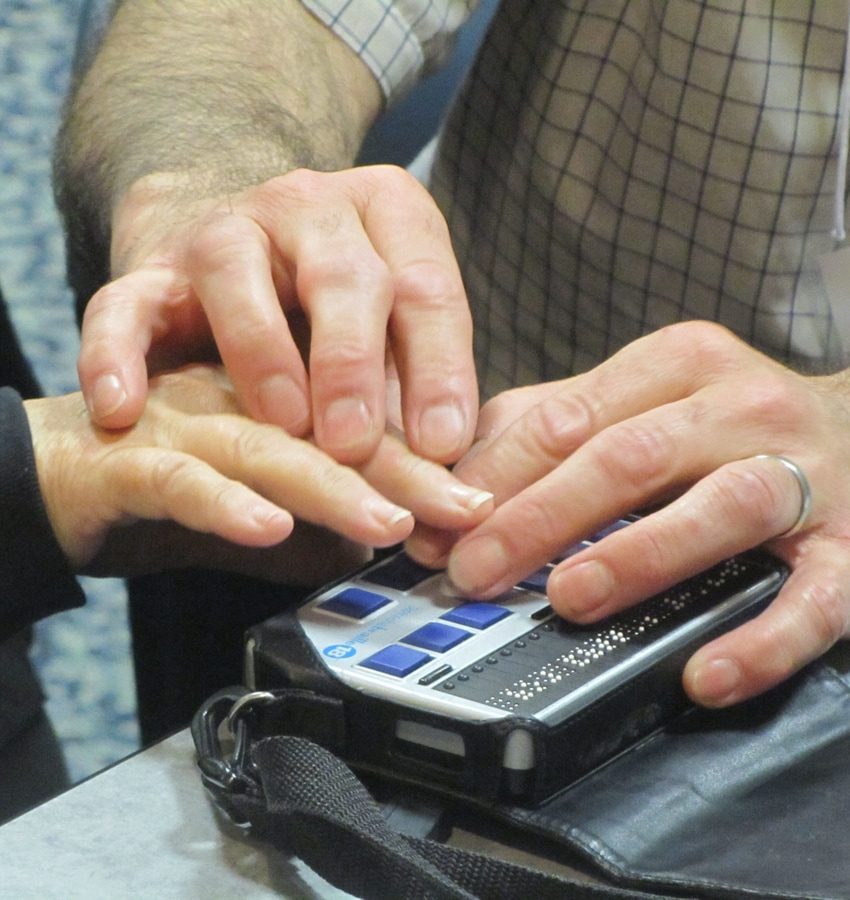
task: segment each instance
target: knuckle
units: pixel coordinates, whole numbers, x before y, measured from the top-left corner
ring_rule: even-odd
[[[496,432],[522,416],[534,405],[538,386],[527,386],[505,390],[486,402],[479,413],[476,436],[477,439],[485,439],[493,436]]]
[[[321,372],[328,376],[330,381],[335,381],[340,388],[372,370],[372,363],[368,342],[354,333],[338,337],[332,342],[320,341],[310,351],[310,368],[312,373]]]
[[[159,496],[170,497],[180,492],[185,482],[191,478],[193,466],[191,460],[183,456],[171,453],[158,455],[151,468],[150,477],[152,488]]]
[[[634,419],[616,424],[603,433],[605,439],[590,445],[596,465],[617,485],[624,485],[633,491],[645,491],[659,485],[671,471],[676,449],[671,436],[658,425],[653,423]]]
[[[670,573],[673,568],[670,550],[659,540],[654,528],[650,527],[637,528],[633,526],[628,533],[629,548],[629,559],[640,559],[640,567],[641,577],[646,584],[660,584],[670,580]]]
[[[341,465],[328,461],[324,464],[309,467],[309,479],[312,490],[318,497],[330,499],[351,495],[351,470]]]
[[[222,425],[230,439],[233,456],[242,470],[246,469],[250,466],[256,466],[258,462],[273,452],[272,443],[273,436],[276,436],[276,430],[269,426],[253,423],[249,424],[242,421],[232,422],[228,421]]]
[[[671,324],[659,330],[658,337],[661,342],[663,352],[688,361],[688,365],[702,371],[710,371],[719,367],[724,368],[733,356],[737,358],[738,340],[730,330],[724,326],[713,322],[701,320],[693,320]]]
[[[246,253],[255,254],[259,239],[267,244],[264,233],[249,217],[239,214],[216,214],[206,220],[192,239],[188,249],[188,259],[190,267],[207,266],[211,265],[217,269],[244,268],[243,259]]]
[[[301,261],[298,268],[296,286],[301,295],[310,296],[319,288],[343,288],[357,296],[376,296],[382,298],[389,298],[391,291],[391,278],[388,266],[381,258],[375,255],[363,256],[353,252],[347,253],[343,251],[330,254],[314,255]]]
[[[77,362],[77,370],[81,380],[85,381],[87,376],[93,377],[99,374],[103,362],[113,359],[116,347],[116,342],[114,338],[110,339],[107,333],[96,332],[94,336],[90,333],[83,332],[79,355]]]
[[[265,182],[256,189],[257,197],[267,197],[270,203],[274,205],[280,202],[301,204],[309,202],[324,190],[324,186],[329,176],[327,174],[301,167],[274,177]]]
[[[742,387],[736,398],[734,414],[745,418],[748,423],[773,426],[780,425],[785,429],[789,424],[804,422],[811,417],[811,397],[794,382],[786,377],[771,374],[760,378]]]
[[[385,461],[388,468],[395,473],[395,477],[403,477],[405,485],[412,486],[422,485],[424,497],[424,486],[433,484],[437,471],[434,463],[409,451],[403,442],[397,441],[395,447],[390,450]]]
[[[500,393],[486,401],[480,410],[479,419],[502,421],[506,414],[510,414],[523,409],[523,397],[529,388],[511,388]]]
[[[265,350],[266,346],[274,347],[278,339],[278,335],[272,323],[258,311],[254,314],[245,307],[243,316],[229,319],[226,327],[219,328],[215,338],[223,358],[227,361],[229,365],[233,365],[233,360],[228,358],[243,348],[249,354],[239,361],[243,365],[250,365],[252,360],[257,360],[261,350]]]
[[[404,204],[416,218],[417,227],[440,237],[444,240],[449,241],[449,232],[445,219],[430,194],[415,176],[402,167],[392,164],[378,164],[358,168],[333,176],[342,179],[351,202],[366,214],[373,205],[384,207]]]
[[[230,507],[232,501],[237,500],[244,489],[238,484],[225,478],[217,479],[213,488],[204,492],[204,505],[208,518],[218,522],[218,515],[225,513]]]
[[[581,396],[554,395],[545,399],[533,407],[529,413],[528,427],[525,432],[533,442],[539,454],[555,463],[559,463],[567,456],[592,433],[595,414],[589,403]]]
[[[716,486],[716,499],[725,517],[732,521],[746,521],[770,534],[778,534],[787,528],[784,490],[780,485],[778,479],[768,466],[730,465],[721,470]]]
[[[117,307],[124,305],[128,302],[128,295],[124,288],[125,279],[120,278],[110,282],[98,290],[88,302],[84,316],[84,323],[91,325],[103,316],[108,314]]]
[[[463,288],[458,273],[437,260],[424,259],[408,263],[394,275],[394,295],[402,299],[415,299],[418,306],[438,312],[448,307],[455,308],[457,299],[462,295]]]
[[[412,191],[418,193],[424,192],[422,186],[418,180],[403,167],[392,164],[377,164],[359,170],[357,183],[361,184],[366,187],[370,194],[378,194],[386,192],[394,195],[399,194],[406,194]]]
[[[528,535],[537,536],[537,543],[540,549],[544,549],[544,544],[548,545],[546,556],[550,556],[562,545],[558,537],[563,531],[563,515],[557,504],[549,503],[547,497],[537,496],[525,496],[521,503],[516,503],[511,510],[511,529],[503,532],[501,536],[512,558],[520,559],[528,556]]]
[[[674,348],[692,352],[704,353],[728,352],[729,342],[735,338],[728,328],[715,322],[704,320],[689,320],[672,324],[660,329],[659,334],[665,340]]]

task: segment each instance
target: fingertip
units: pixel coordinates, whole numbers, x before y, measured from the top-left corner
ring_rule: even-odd
[[[377,526],[379,533],[374,536],[374,546],[388,546],[405,541],[412,531],[414,526],[414,519],[411,512],[379,496],[370,496],[363,502],[362,509],[365,515],[372,520],[372,524]]]
[[[234,482],[230,484],[227,492],[221,495],[223,501],[217,509],[213,520],[203,524],[195,523],[188,527],[199,527],[203,530],[209,530],[229,542],[247,547],[262,548],[274,546],[287,539],[294,530],[294,518],[288,511],[267,500],[242,484]]]
[[[144,407],[146,391],[136,392],[129,390],[125,379],[120,373],[110,372],[101,374],[95,378],[89,387],[84,384],[83,389],[87,408],[92,419],[99,426],[110,429],[115,429],[128,427],[136,423],[140,417]]]
[[[459,527],[472,527],[482,521],[493,512],[495,505],[495,495],[491,492],[458,482],[450,486],[449,495],[456,506],[461,512],[465,521],[459,524]]]
[[[739,662],[732,657],[717,657],[703,660],[696,656],[688,664],[683,675],[683,683],[686,691],[693,701],[702,706],[713,708],[723,708],[734,704],[746,698],[744,672]]]
[[[273,546],[287,539],[293,532],[295,523],[292,515],[287,511],[266,502],[261,502],[248,512],[247,521],[258,539],[255,543],[258,546]]]

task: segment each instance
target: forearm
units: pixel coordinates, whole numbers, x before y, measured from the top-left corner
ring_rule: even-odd
[[[300,166],[329,171],[349,165],[381,102],[377,82],[359,58],[298,3],[269,0],[247,6],[226,0],[125,0],[118,10],[98,54],[73,93],[57,145],[56,168],[57,198],[68,228],[71,252],[104,258],[108,253],[112,213],[130,186],[151,173],[175,173],[188,197],[212,196],[238,190]]]

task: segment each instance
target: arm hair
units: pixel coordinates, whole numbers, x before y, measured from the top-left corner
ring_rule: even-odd
[[[297,167],[329,171],[351,166],[366,130],[381,107],[381,94],[376,80],[359,58],[296,0],[125,0],[118,7],[92,64],[77,80],[67,102],[54,156],[54,185],[58,206],[66,224],[70,282],[82,301],[108,280],[112,213],[131,185],[151,173],[180,173],[191,197],[215,196],[257,184]]]

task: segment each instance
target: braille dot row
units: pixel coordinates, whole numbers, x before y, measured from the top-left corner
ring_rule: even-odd
[[[671,617],[687,608],[696,599],[690,585],[686,582],[643,603],[637,612],[624,614],[624,618],[600,633],[587,638],[577,647],[545,664],[519,681],[505,687],[485,701],[486,704],[510,712],[516,711],[522,703],[535,699],[564,682],[576,673],[603,659],[615,648],[629,643],[633,638],[659,626]],[[707,575],[698,576],[700,581],[699,597],[704,596],[723,587],[731,577],[741,574],[747,568],[735,560],[727,560]]]

